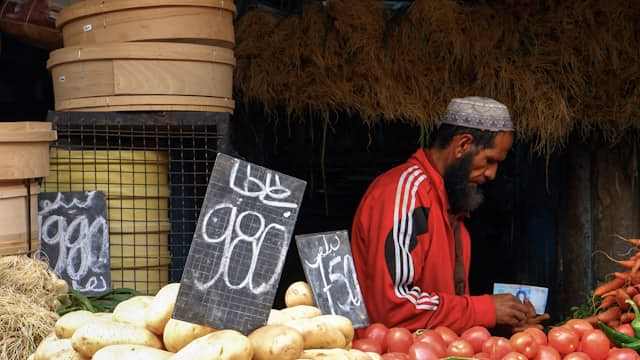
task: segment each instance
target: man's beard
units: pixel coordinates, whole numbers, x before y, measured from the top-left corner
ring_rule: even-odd
[[[452,213],[455,214],[462,212],[470,212],[476,209],[483,201],[483,195],[480,189],[469,184],[469,179],[471,168],[473,154],[469,151],[463,158],[446,170],[443,177],[444,179],[445,187]]]

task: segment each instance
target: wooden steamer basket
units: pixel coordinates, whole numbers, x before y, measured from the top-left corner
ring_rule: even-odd
[[[37,198],[40,191],[39,185],[35,181],[30,183],[29,190],[29,200],[27,200],[27,184],[20,181],[0,181],[0,256],[8,255],[27,254],[32,253],[38,250],[40,246],[39,239]],[[27,219],[27,207],[30,215]]]
[[[89,45],[116,42],[145,41],[159,41],[197,43],[231,48],[235,45],[233,21],[237,11],[233,1],[228,0],[97,0],[87,0],[66,7],[61,11],[56,23],[57,28],[61,29],[64,46]]]
[[[8,180],[12,181],[24,179],[43,177],[49,175],[49,142],[57,139],[57,134],[55,130],[52,130],[51,123],[45,122],[7,122],[5,123],[0,123],[0,181]]]
[[[39,242],[37,196],[40,191],[39,185],[33,179],[49,175],[49,142],[57,139],[57,134],[48,122],[8,122],[0,124],[0,256],[31,253],[39,249]]]
[[[232,97],[233,69],[236,65],[233,50],[226,48],[206,45],[160,42],[130,42],[128,43],[113,43],[89,46],[67,47],[53,51],[47,63],[47,67],[52,75],[55,99],[55,110],[60,111],[120,111],[143,110],[171,111],[175,110],[194,111],[233,112],[234,104]]]

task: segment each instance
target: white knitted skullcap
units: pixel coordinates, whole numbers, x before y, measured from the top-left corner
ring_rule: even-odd
[[[471,128],[490,131],[514,131],[514,129],[508,109],[504,104],[490,98],[473,96],[475,97],[455,98],[451,100],[443,117],[442,123]]]

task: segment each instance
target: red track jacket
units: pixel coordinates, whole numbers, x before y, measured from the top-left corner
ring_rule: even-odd
[[[470,236],[464,224],[460,220],[460,235],[462,242],[466,295],[455,296],[454,270],[455,266],[455,240],[447,214],[448,202],[442,177],[431,163],[423,149],[419,149],[407,162],[377,177],[369,187],[358,207],[352,227],[351,244],[355,268],[371,324],[379,322],[389,327],[400,326],[413,330],[444,325],[459,333],[475,325],[495,327],[496,316],[490,295],[468,296],[468,275],[470,260]]]

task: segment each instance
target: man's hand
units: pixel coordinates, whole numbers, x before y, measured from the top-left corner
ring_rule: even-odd
[[[543,325],[540,323],[547,320],[551,317],[546,313],[541,315],[537,315],[533,306],[531,302],[527,299],[525,299],[524,303],[528,308],[527,315],[527,319],[519,324],[512,329],[514,333],[525,329],[530,327],[534,327],[543,330]]]
[[[515,328],[521,324],[526,323],[532,308],[531,304],[524,304],[514,296],[510,294],[497,294],[491,296],[496,310],[496,326],[506,326],[511,328]],[[532,311],[535,317],[535,310]]]

